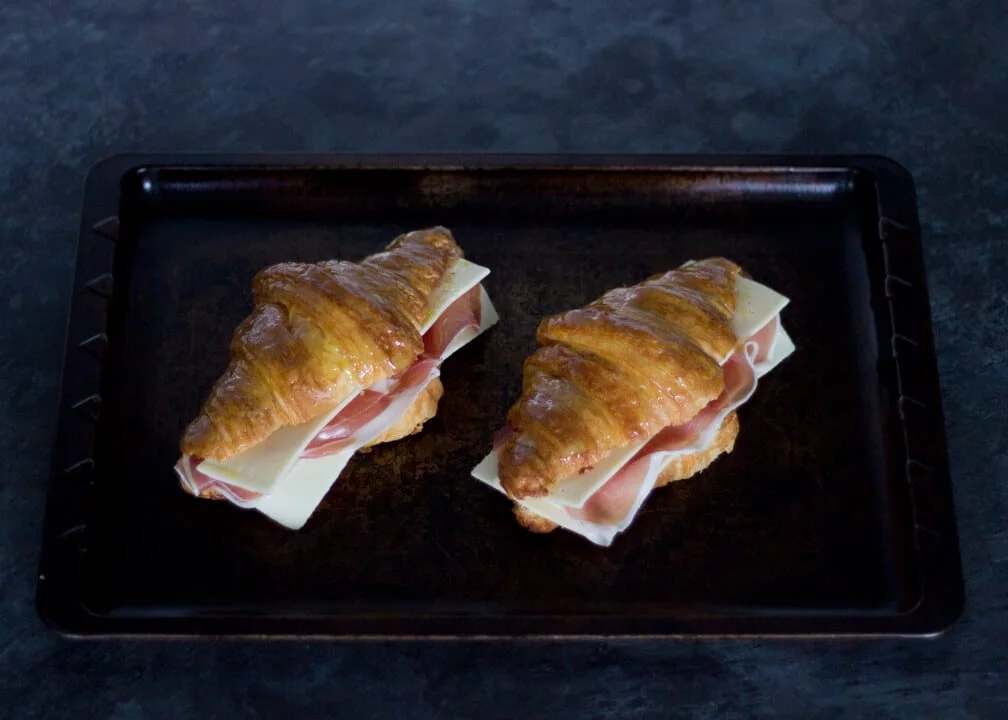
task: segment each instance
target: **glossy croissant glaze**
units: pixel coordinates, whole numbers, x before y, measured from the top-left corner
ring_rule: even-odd
[[[735,312],[736,282],[742,269],[724,258],[708,258],[650,278],[632,287],[613,289],[586,306],[544,319],[538,328],[537,339],[541,347],[524,363],[522,395],[508,413],[509,432],[498,449],[500,485],[515,499],[547,496],[559,481],[591,468],[611,451],[644,440],[665,427],[686,423],[725,389],[721,362],[739,343],[730,325]],[[687,457],[670,470],[666,483],[713,460],[720,451],[704,463],[695,463]],[[715,446],[729,449],[737,430],[737,420],[725,432]]]
[[[181,443],[182,453],[222,462],[261,441],[282,426],[303,423],[339,405],[354,391],[405,371],[424,350],[421,328],[427,318],[429,297],[462,252],[447,229],[438,227],[398,236],[385,250],[358,262],[282,263],[261,270],[253,280],[254,310],[239,324],[231,340],[229,365],[213,385],[197,417],[186,428]],[[402,426],[395,428],[400,437],[434,413],[440,388],[439,383],[422,396]]]

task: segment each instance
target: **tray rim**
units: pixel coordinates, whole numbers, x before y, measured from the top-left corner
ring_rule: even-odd
[[[117,153],[96,162],[86,174],[60,377],[60,386],[36,590],[36,610],[45,624],[67,638],[240,638],[374,640],[570,640],[692,638],[737,638],[936,637],[951,628],[965,611],[965,592],[947,451],[947,445],[915,187],[910,171],[887,156],[871,154],[740,154],[730,155],[630,154],[513,154],[427,153],[403,154],[307,153]],[[91,614],[81,596],[79,559],[87,520],[87,481],[94,466],[89,457],[67,463],[69,419],[85,401],[67,393],[74,356],[94,349],[74,341],[74,316],[87,292],[102,294],[81,264],[84,244],[117,239],[121,179],[138,168],[151,167],[245,169],[470,171],[475,170],[620,171],[770,173],[853,172],[873,183],[878,207],[878,237],[883,251],[886,296],[894,330],[892,348],[900,394],[897,404],[904,428],[905,472],[915,511],[915,554],[920,583],[919,603],[903,613],[797,612],[773,616],[768,609],[748,616],[692,615],[686,608],[673,618],[647,618],[648,629],[625,631],[625,619],[580,616],[558,633],[554,616],[528,616],[492,621],[458,616],[412,615],[376,632],[353,631],[359,616],[313,618],[315,630],[293,630],[307,619],[296,615],[269,618],[235,615],[121,617]],[[497,623],[491,632],[479,632],[479,624]],[[103,327],[86,341],[105,336]],[[472,624],[474,633],[457,629]]]

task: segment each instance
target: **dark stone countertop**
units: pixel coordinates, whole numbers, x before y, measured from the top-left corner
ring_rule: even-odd
[[[0,11],[0,293],[2,338],[0,424],[0,716],[89,718],[281,716],[391,717],[561,715],[640,717],[668,715],[993,718],[1008,701],[1008,454],[1008,59],[1008,18],[1003,1],[828,0],[763,3],[720,0],[657,2],[446,0],[415,2],[193,2],[182,4],[113,0],[49,3],[8,0]],[[910,642],[685,642],[658,644],[411,645],[70,643],[43,629],[32,602],[82,180],[89,165],[108,153],[127,151],[306,151],[875,152],[893,157],[914,172],[918,186],[968,597],[965,619],[939,640]]]

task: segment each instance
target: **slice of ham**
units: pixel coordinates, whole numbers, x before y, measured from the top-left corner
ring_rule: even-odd
[[[582,508],[567,508],[567,512],[576,520],[602,525],[628,526],[645,499],[644,484],[649,482],[648,494],[657,480],[652,471],[656,455],[664,453],[695,452],[704,449],[710,445],[728,414],[748,399],[756,386],[756,374],[753,365],[762,350],[755,339],[762,331],[741,350],[733,353],[724,366],[725,388],[721,395],[709,404],[695,417],[683,425],[667,427],[654,436],[639,452],[597,491],[591,496]]]
[[[383,392],[368,389],[364,390],[316,435],[302,454],[302,457],[320,457],[339,452],[352,442],[357,431],[380,415],[389,407],[397,396],[415,388],[420,384],[428,381],[431,370],[439,364],[439,359],[423,356],[405,371],[396,377],[394,383]]]
[[[755,354],[751,361],[755,365],[759,365],[767,360],[773,351],[779,337],[781,328],[780,323],[780,316],[778,315],[771,319],[767,324],[748,339],[745,344],[755,344]],[[744,348],[738,348],[732,357],[737,357]]]
[[[478,331],[481,324],[482,286],[478,284],[448,306],[423,336],[425,350],[410,367],[398,375],[381,381],[370,388],[363,390],[311,440],[301,458],[317,458],[335,454],[354,444],[358,431],[382,415],[399,396],[416,390],[420,384],[425,385],[430,382],[432,370],[438,366],[456,338],[465,331]],[[263,495],[208,476],[198,469],[201,458],[183,456],[176,464],[176,471],[183,483],[193,495],[203,495],[212,492],[241,507],[252,507]],[[388,424],[391,428],[398,418],[390,418]]]
[[[478,330],[480,326],[481,304],[481,288],[478,284],[449,306],[438,318],[423,336],[425,351],[406,371],[364,390],[334,418],[326,426],[309,444],[301,457],[318,457],[339,452],[348,445],[359,428],[368,423],[383,412],[392,402],[397,395],[413,389],[429,375],[432,368],[440,364],[443,354],[457,336],[468,329]]]
[[[778,334],[780,320],[776,317],[739,346],[724,365],[725,387],[721,394],[686,424],[665,428],[654,437],[622,468],[588,499],[583,507],[565,509],[572,518],[583,523],[614,528],[619,532],[629,527],[640,508],[654,487],[661,471],[676,454],[701,451],[710,446],[726,417],[751,397],[757,385],[756,365],[766,359]]]
[[[425,356],[436,358],[442,358],[445,352],[456,338],[466,330],[478,331],[481,323],[481,285],[476,285],[449,306],[438,318],[423,336]]]

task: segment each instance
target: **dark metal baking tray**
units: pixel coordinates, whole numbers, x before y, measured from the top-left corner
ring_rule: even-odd
[[[960,616],[964,595],[914,190],[910,174],[890,160],[873,157],[542,157],[116,156],[97,165],[87,177],[37,595],[40,615],[70,636],[220,635],[431,638],[560,637],[934,635]],[[441,410],[422,433],[356,458],[302,532],[289,532],[256,513],[184,495],[172,471],[180,433],[225,363],[231,330],[250,309],[250,282],[256,270],[279,260],[359,259],[406,230],[436,224],[449,226],[471,259],[494,270],[485,283],[501,315],[500,325],[445,363]],[[534,331],[541,316],[584,304],[608,289],[710,254],[725,255],[792,299],[784,321],[799,350],[764,381],[740,414],[742,429],[735,450],[700,476],[655,493],[634,526],[605,550],[563,531],[540,537],[519,529],[504,498],[469,477],[520,389],[522,360],[535,348]]]

